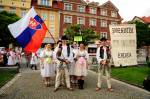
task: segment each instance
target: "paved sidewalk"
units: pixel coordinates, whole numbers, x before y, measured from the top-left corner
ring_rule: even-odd
[[[64,88],[62,88],[56,92],[55,93],[53,92],[54,88],[54,86],[48,87],[46,88],[43,84],[40,75],[40,71],[33,71],[29,69],[23,69],[20,77],[17,81],[8,88],[7,89],[4,94],[0,96],[0,99],[150,99],[150,93],[142,89],[126,84],[116,80],[112,80],[112,84],[114,89],[114,92],[108,92],[106,88],[107,88],[106,83],[103,84],[103,87],[101,91],[97,92],[95,92],[95,88],[97,79],[97,74],[91,71],[88,72],[88,75],[85,80],[85,88],[84,90],[80,90],[76,88],[73,92],[69,91]],[[105,80],[104,81],[105,83]]]

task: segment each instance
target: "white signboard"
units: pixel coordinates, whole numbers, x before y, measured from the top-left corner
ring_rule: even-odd
[[[135,24],[120,24],[116,25],[110,25],[109,27],[111,39],[111,50],[112,56],[114,63],[115,66],[124,66],[137,65],[137,60],[136,45],[137,47],[136,42],[136,31]]]

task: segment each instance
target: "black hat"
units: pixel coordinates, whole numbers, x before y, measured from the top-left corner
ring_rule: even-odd
[[[99,40],[101,41],[106,41],[108,40],[104,37]]]
[[[62,40],[68,40],[68,37],[65,35],[63,35],[61,39]]]

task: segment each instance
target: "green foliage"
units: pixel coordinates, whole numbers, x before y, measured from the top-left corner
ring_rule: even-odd
[[[145,46],[150,45],[150,29],[147,24],[142,23],[142,22],[137,21],[135,22],[130,22],[128,23],[135,24],[136,24],[137,40],[137,45],[139,47],[137,48],[147,45]]]
[[[111,69],[111,73],[112,77],[120,80],[123,81],[133,84],[139,85],[141,86],[143,85],[143,81],[147,75],[148,75],[150,74],[150,70],[147,65],[143,66],[139,66],[133,67],[132,66],[121,68],[116,67],[112,68]],[[91,70],[98,72],[98,66],[91,66],[92,68]]]
[[[17,70],[0,70],[0,88],[4,85],[10,80],[18,73]]]
[[[65,35],[67,35],[72,43],[74,40],[74,36],[82,36],[82,40],[85,42],[88,42],[98,38],[100,36],[96,34],[98,33],[95,33],[93,29],[89,28],[85,28],[80,25],[70,25],[72,26],[68,26],[65,32]]]
[[[132,84],[142,85],[143,83],[144,78],[149,74],[150,74],[150,69],[146,66],[136,66],[138,67],[133,67],[119,68],[112,68],[112,75],[113,77],[121,80],[124,81],[128,82]]]
[[[10,33],[10,31],[8,29],[8,25],[15,22],[20,19],[16,14],[12,14],[5,11],[1,12],[0,13],[0,46],[3,46],[8,47],[9,44],[12,43],[15,45],[18,44],[16,42]]]

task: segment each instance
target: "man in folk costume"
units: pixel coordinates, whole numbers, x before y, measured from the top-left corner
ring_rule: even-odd
[[[56,52],[57,64],[57,71],[55,84],[55,88],[54,92],[56,92],[58,89],[60,85],[61,79],[62,72],[63,73],[65,73],[65,79],[68,90],[73,90],[70,85],[70,81],[69,72],[70,63],[72,62],[73,58],[72,49],[70,45],[67,45],[67,40],[69,39],[65,36],[62,36],[62,47],[58,49],[57,54]]]
[[[110,46],[108,46],[108,44],[106,43],[108,43],[106,38],[101,38],[101,45],[97,50],[96,57],[99,65],[98,72],[98,81],[96,91],[99,91],[101,89],[102,77],[105,72],[106,76],[107,83],[108,89],[108,91],[112,92],[113,91],[110,80],[111,79],[110,74],[110,65],[111,67],[110,61],[111,59]]]

